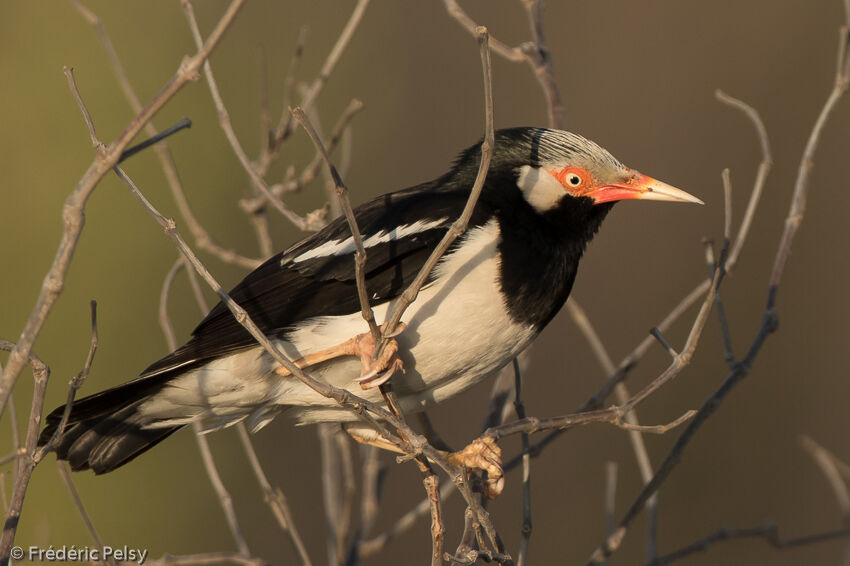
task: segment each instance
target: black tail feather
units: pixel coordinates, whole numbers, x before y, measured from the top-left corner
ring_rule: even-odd
[[[74,403],[67,424],[54,445],[58,460],[67,460],[74,471],[91,469],[97,474],[107,473],[123,465],[154,446],[182,427],[182,425],[150,429],[151,422],[138,413],[139,406],[162,389],[171,376],[166,374],[137,379],[122,385],[79,400]],[[51,412],[46,419],[46,426],[39,438],[39,446],[46,444],[55,433],[60,423],[65,409],[64,404]]]

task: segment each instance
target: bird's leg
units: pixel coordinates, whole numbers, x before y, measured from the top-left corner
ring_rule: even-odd
[[[361,360],[362,372],[360,377],[356,379],[363,389],[369,389],[378,387],[387,382],[396,371],[403,370],[403,364],[398,355],[399,347],[395,337],[403,331],[407,326],[400,322],[395,332],[389,336],[386,344],[377,359],[373,359],[377,346],[370,332],[361,334],[354,338],[357,352]],[[386,325],[381,326],[382,330],[386,329]]]
[[[500,448],[494,439],[488,436],[484,436],[476,439],[462,450],[448,454],[448,458],[451,463],[465,468],[469,470],[480,470],[487,473],[484,483],[484,496],[489,499],[494,499],[502,492],[505,482],[503,473]]]
[[[502,466],[501,455],[501,449],[493,438],[486,436],[476,439],[461,451],[451,452],[441,451],[453,465],[460,466],[472,472],[486,472],[486,477],[483,482],[484,489],[483,494],[487,499],[495,499],[503,490],[505,483]],[[353,439],[359,443],[377,447],[398,454],[405,454],[396,444],[384,438],[374,429],[359,423],[343,424],[343,428]]]
[[[376,348],[374,340],[369,332],[358,335],[342,343],[327,349],[304,356],[293,361],[297,367],[304,368],[343,356],[356,356],[360,358],[362,367],[362,374],[356,380],[364,390],[377,387],[389,380],[396,371],[403,370],[403,364],[397,355],[398,351],[398,344],[394,337],[404,330],[405,325],[400,323],[398,329],[389,339],[386,346],[377,360],[371,360]],[[283,367],[278,367],[275,372],[282,377],[290,376],[291,372]]]

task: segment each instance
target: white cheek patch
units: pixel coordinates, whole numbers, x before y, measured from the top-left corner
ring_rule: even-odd
[[[520,168],[517,184],[521,190],[526,201],[538,212],[544,212],[553,209],[567,193],[559,181],[545,170],[526,165]]]
[[[381,231],[372,235],[362,235],[364,249],[383,243],[397,240],[438,227],[446,222],[448,218],[444,217],[433,221],[418,221],[408,225],[403,225],[388,231]],[[353,238],[349,237],[343,240],[335,240],[329,241],[290,260],[295,263],[302,262],[310,259],[335,255],[353,254],[356,249]]]

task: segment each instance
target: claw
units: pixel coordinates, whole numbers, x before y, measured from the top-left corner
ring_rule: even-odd
[[[501,493],[505,484],[501,461],[501,450],[495,440],[486,436],[475,440],[462,450],[449,455],[449,461],[456,465],[460,465],[467,469],[487,472],[484,481],[484,496],[492,500]]]
[[[379,374],[378,370],[374,369],[354,380],[359,383],[363,389],[369,389],[377,387],[387,382],[397,371],[402,370],[403,372],[403,364],[401,360],[396,358],[391,362],[387,371]]]

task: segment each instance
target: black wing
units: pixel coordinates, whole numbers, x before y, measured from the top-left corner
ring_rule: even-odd
[[[346,250],[338,255],[322,255],[299,261],[294,260],[322,245],[348,240],[351,234],[344,218],[338,218],[322,230],[269,259],[230,291],[230,296],[247,311],[263,332],[269,335],[281,335],[301,321],[312,317],[342,315],[357,312],[360,307],[356,291],[353,251]],[[364,241],[379,235],[403,234],[367,247],[366,280],[370,304],[375,305],[397,297],[409,285],[452,223],[459,216],[468,197],[468,190],[453,190],[430,183],[379,197],[355,209],[355,215]],[[194,330],[192,339],[182,347],[150,366],[142,375],[153,375],[179,368],[189,369],[226,354],[255,344],[255,340],[236,320],[224,304],[219,302]],[[470,223],[470,228],[485,223],[487,216],[480,203]],[[408,232],[392,232],[409,226]]]

